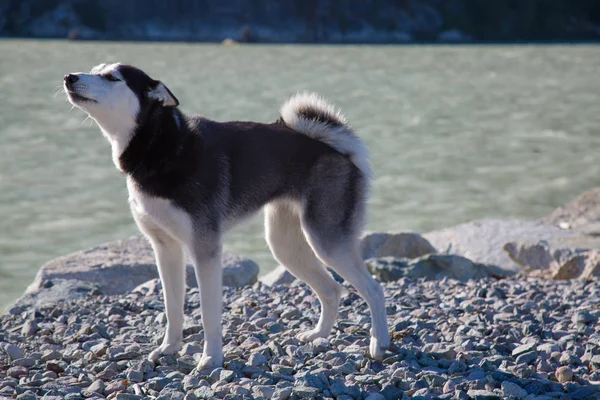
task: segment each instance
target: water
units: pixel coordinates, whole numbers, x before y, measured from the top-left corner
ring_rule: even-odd
[[[198,44],[120,43],[0,40],[0,287],[0,305],[17,298],[31,281],[42,263],[60,255],[133,234],[137,232],[127,207],[125,181],[112,165],[108,143],[80,110],[71,110],[63,95],[54,96],[66,72],[87,71],[100,62],[119,60],[140,66],[152,76],[165,82],[180,100],[183,111],[201,113],[216,120],[243,119],[270,121],[277,119],[279,103],[298,90],[316,90],[338,104],[370,147],[375,175],[368,228],[372,230],[430,230],[485,216],[539,217],[588,188],[600,185],[600,163],[596,158],[600,144],[599,80],[600,48],[591,46],[228,46]],[[260,218],[230,234],[225,247],[255,258],[265,270],[274,266],[263,240]]]

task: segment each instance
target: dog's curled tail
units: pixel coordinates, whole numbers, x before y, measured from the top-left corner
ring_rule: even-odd
[[[283,121],[287,126],[296,131],[307,135],[328,145],[337,151],[349,157],[350,161],[368,178],[372,176],[366,148],[362,140],[357,137],[340,111],[316,93],[304,93],[296,94],[283,104],[280,110],[280,114]]]

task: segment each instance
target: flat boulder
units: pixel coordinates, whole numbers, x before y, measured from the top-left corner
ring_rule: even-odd
[[[511,219],[481,219],[434,231],[423,234],[423,237],[442,253],[459,255],[467,258],[476,263],[498,266],[503,275],[510,275],[520,271],[518,264],[505,252],[504,247],[506,243],[523,239],[535,238],[537,240],[543,240],[576,235],[576,233],[571,231],[562,229],[552,224],[533,220]]]
[[[363,259],[378,257],[413,258],[417,258],[427,254],[436,253],[436,249],[424,238],[420,234],[411,232],[393,233],[370,232],[365,234],[361,240],[361,252]]]
[[[25,294],[34,293],[41,290],[51,282],[62,280],[73,280],[87,283],[96,287],[105,295],[115,295],[129,292],[141,284],[158,277],[158,271],[155,263],[153,251],[146,238],[139,234],[128,239],[111,242],[54,259],[42,266],[33,282],[27,289]],[[259,266],[252,260],[224,252],[222,259],[224,285],[235,287],[250,285],[257,281]],[[187,264],[186,269],[186,279],[189,286],[197,286],[193,265]]]
[[[373,258],[366,260],[366,265],[370,272],[379,280],[383,282],[395,281],[401,278],[424,278],[429,280],[447,278],[465,281],[472,279],[479,279],[491,277],[497,277],[497,267],[495,266],[476,263],[464,257],[456,255],[440,254],[431,254],[416,259],[398,258],[391,257]]]

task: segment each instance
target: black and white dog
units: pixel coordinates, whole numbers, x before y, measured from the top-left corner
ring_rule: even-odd
[[[177,353],[182,344],[183,307],[185,291],[184,254],[191,256],[199,286],[205,342],[198,369],[220,366],[223,362],[221,330],[222,295],[221,244],[222,235],[239,221],[265,207],[266,239],[275,258],[294,275],[308,283],[320,300],[322,311],[316,328],[298,335],[301,342],[328,336],[335,324],[342,288],[323,266],[330,266],[358,290],[369,305],[372,319],[371,356],[380,359],[389,344],[383,290],[367,271],[360,255],[358,237],[362,228],[369,185],[370,169],[364,144],[353,132],[344,118],[337,110],[315,94],[298,94],[283,104],[279,121],[268,124],[249,122],[217,122],[198,116],[186,116],[177,107],[179,102],[166,86],[133,66],[118,64],[100,64],[89,73],[74,73],[64,76],[64,87],[70,102],[93,118],[111,144],[113,162],[126,176],[131,210],[138,227],[148,238],[154,250],[164,293],[167,321],[166,334],[162,344],[148,356],[153,361],[164,355]]]

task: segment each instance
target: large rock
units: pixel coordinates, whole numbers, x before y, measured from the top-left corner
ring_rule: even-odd
[[[504,249],[509,257],[526,273],[534,276],[555,279],[570,279],[575,278],[588,279],[600,273],[599,259],[598,254],[600,250],[600,238],[586,235],[572,235],[574,236],[559,237],[546,240],[525,239],[506,243]]]
[[[361,240],[361,252],[363,259],[378,257],[413,258],[417,258],[427,254],[436,253],[436,249],[425,239],[420,234],[411,232],[405,233],[379,233],[366,233]]]
[[[271,286],[285,284],[290,284],[296,279],[286,268],[280,265],[268,273],[259,278],[262,283],[268,286]]]
[[[383,282],[394,281],[404,277],[434,279],[449,278],[464,281],[471,279],[479,279],[489,277],[497,277],[497,267],[473,262],[466,258],[455,255],[449,255],[431,254],[420,258],[412,260],[404,258],[382,257],[384,258],[373,258],[366,260],[367,269],[379,280]]]
[[[519,272],[519,267],[504,251],[504,245],[508,242],[524,239],[533,238],[537,240],[545,240],[576,235],[574,232],[562,229],[554,225],[538,221],[514,219],[482,219],[427,233],[422,236],[442,253],[460,255],[469,259],[476,263],[496,265],[507,275]]]
[[[23,295],[7,308],[7,312],[15,314],[32,307],[37,307],[66,300],[73,300],[83,298],[93,294],[102,294],[102,289],[97,285],[92,283],[74,279],[58,279],[45,281],[40,289],[26,291]]]
[[[564,229],[570,229],[589,234],[600,235],[600,188],[594,188],[583,193],[568,203],[555,209],[553,212],[541,219],[542,222],[557,225]]]
[[[27,289],[25,294],[35,294],[52,285],[53,282],[61,280],[85,282],[96,287],[104,294],[113,295],[125,293],[130,291],[142,283],[158,277],[158,273],[152,249],[146,239],[141,236],[134,236],[128,239],[107,243],[88,250],[81,251],[57,258],[43,265],[39,271],[34,281]],[[249,259],[226,253],[222,256],[223,276],[223,285],[236,287],[253,284],[257,281],[259,269],[258,265]],[[189,286],[197,286],[192,265],[186,265],[186,279]]]

